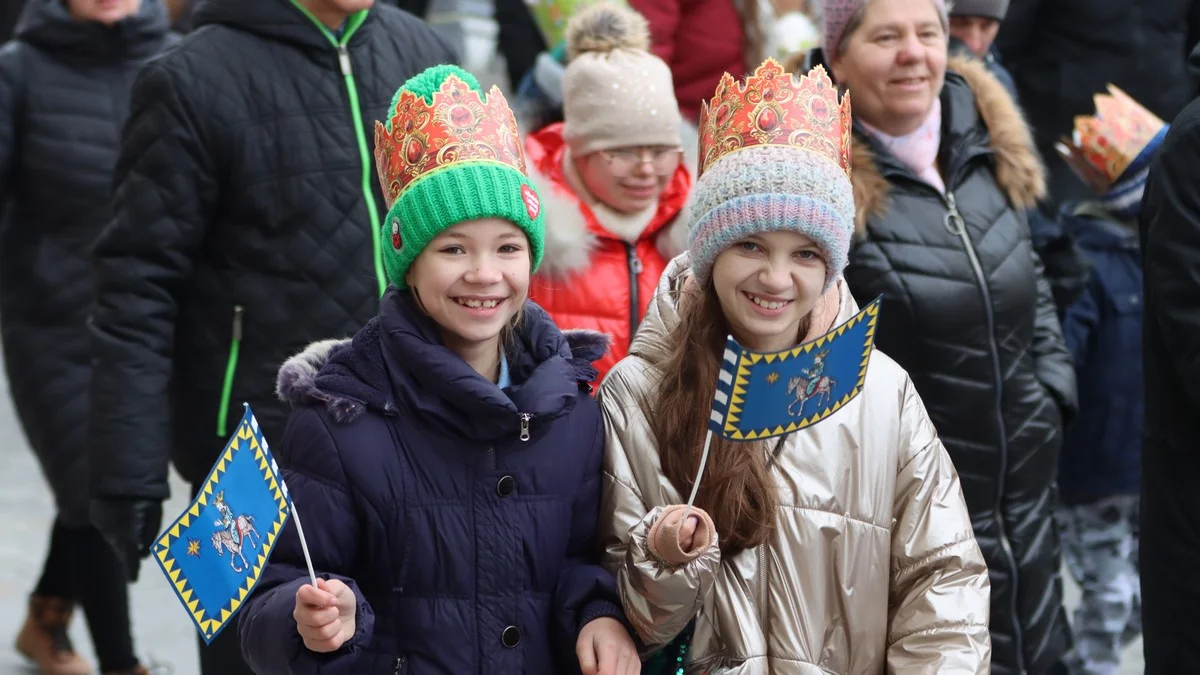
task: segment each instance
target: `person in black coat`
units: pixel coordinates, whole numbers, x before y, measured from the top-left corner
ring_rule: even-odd
[[[1050,199],[1042,204],[1047,216],[1054,218],[1062,201],[1090,199],[1091,191],[1054,152],[1054,142],[1071,130],[1074,117],[1093,112],[1093,94],[1112,82],[1164,120],[1170,121],[1197,94],[1197,79],[1187,72],[1187,57],[1200,38],[1200,3],[1196,0],[1012,0],[995,44],[1012,74],[1040,152],[1048,167]]]
[[[143,64],[171,42],[165,9],[157,0],[131,0],[107,7],[88,0],[30,0],[25,6],[13,40],[0,49],[0,333],[11,394],[23,430],[54,493],[56,512],[48,554],[16,647],[47,673],[88,673],[91,669],[73,649],[66,632],[74,606],[82,604],[103,673],[132,672],[139,667],[131,637],[127,592],[121,562],[89,520],[86,422],[91,371],[86,324],[91,293],[89,251],[109,216],[110,187],[118,153],[120,127],[128,116],[128,97],[136,74]]]
[[[374,123],[383,118],[398,84],[431,65],[456,60],[452,50],[421,20],[391,6],[373,6],[372,0],[209,0],[196,6],[193,30],[169,52],[143,69],[135,83],[114,184],[113,218],[95,246],[95,302],[91,329],[94,366],[90,426],[92,517],[124,557],[132,580],[160,525],[170,459],[194,492],[205,478],[248,401],[269,439],[280,439],[290,410],[273,396],[278,365],[311,341],[353,334],[375,314],[385,283],[377,236],[385,207],[371,156]],[[202,673],[245,674],[235,631],[226,631],[201,651]]]
[[[824,51],[839,84],[854,92],[853,176],[858,232],[844,277],[860,305],[883,295],[876,345],[909,373],[958,471],[976,535],[988,565],[991,581],[992,673],[1045,675],[1060,659],[1072,643],[1062,602],[1061,555],[1053,520],[1054,484],[1064,419],[1075,407],[1075,380],[1050,289],[1032,245],[1026,212],[1044,193],[1044,177],[1029,131],[1010,95],[977,58],[947,57],[946,18],[941,1],[873,0],[851,18],[845,34],[826,28]]]
[[[1145,409],[1143,432],[1139,562],[1141,577],[1145,670],[1146,675],[1163,675],[1195,671],[1200,659],[1200,643],[1196,639],[1196,626],[1200,625],[1200,534],[1200,400],[1200,193],[1197,189],[1197,177],[1200,173],[1200,99],[1188,105],[1174,121],[1151,168],[1143,199],[1140,226],[1145,293],[1143,350]],[[1200,47],[1192,57],[1193,68],[1200,71]]]

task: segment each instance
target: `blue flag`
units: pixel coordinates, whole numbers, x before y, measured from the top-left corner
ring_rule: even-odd
[[[779,436],[813,425],[837,411],[858,395],[865,380],[882,299],[877,298],[848,321],[814,341],[778,353],[759,353],[744,349],[733,337],[728,338],[709,424],[710,430],[731,440],[749,441]]]
[[[206,480],[199,494],[152,546],[153,555],[207,644],[211,642],[232,620],[257,583],[291,510],[290,497],[252,411],[247,405],[245,414]]]

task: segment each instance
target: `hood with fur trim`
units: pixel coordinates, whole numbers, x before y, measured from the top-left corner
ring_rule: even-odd
[[[537,274],[561,280],[590,267],[592,253],[606,234],[591,212],[568,187],[561,165],[566,148],[562,138],[562,125],[556,124],[529,135],[526,142],[528,175],[538,192],[546,218],[543,261]],[[689,195],[692,184],[690,162],[695,153],[688,154],[685,139],[685,160],[665,189],[657,212],[646,230],[655,240],[656,247],[666,261],[686,250],[689,221]]]
[[[1030,129],[1013,98],[981,61],[967,57],[951,57],[947,64],[947,87],[953,86],[951,81],[956,74],[972,92],[979,118],[989,135],[989,146],[994,158],[996,180],[1014,208],[1025,210],[1034,207],[1046,194],[1046,172],[1035,146]],[[887,214],[891,184],[881,173],[872,149],[857,132],[853,140],[852,157],[852,177],[856,207],[856,234],[862,237],[869,219]]]
[[[369,407],[385,413],[396,410],[385,378],[370,377],[369,373],[383,372],[381,356],[378,363],[373,361],[379,350],[360,350],[361,354],[353,354],[355,340],[363,344],[379,337],[378,321],[373,321],[353,339],[334,339],[315,342],[287,360],[278,371],[276,393],[279,399],[295,407],[322,403],[337,423],[349,423],[358,419]],[[602,333],[586,330],[562,331],[578,364],[590,364],[602,358],[610,347],[610,338]],[[327,364],[335,361],[347,369],[358,381],[348,386],[334,388],[327,386],[332,379],[318,383],[318,375]],[[581,369],[577,375],[585,380],[592,377]]]

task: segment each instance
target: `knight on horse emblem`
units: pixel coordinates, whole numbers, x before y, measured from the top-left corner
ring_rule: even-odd
[[[824,374],[829,350],[823,350],[814,355],[813,365],[809,368],[801,370],[801,375],[790,378],[788,385],[787,394],[795,397],[788,407],[788,414],[797,417],[804,417],[804,412],[807,402],[813,398],[817,399],[818,406],[825,405],[830,401],[836,382],[833,378]]]
[[[223,556],[226,549],[231,554],[230,565],[234,572],[241,573],[250,567],[244,555],[244,545],[248,543],[252,549],[257,549],[261,543],[261,537],[254,526],[254,516],[243,514],[236,515],[232,508],[225,500],[223,490],[215,494],[213,504],[220,514],[220,520],[215,520],[214,525],[223,528],[213,533],[211,541],[219,556]],[[240,559],[241,565],[237,565]]]

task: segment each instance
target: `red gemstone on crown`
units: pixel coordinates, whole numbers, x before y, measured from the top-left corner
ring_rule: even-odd
[[[450,110],[449,118],[451,123],[456,127],[463,128],[470,126],[473,121],[474,117],[470,110],[463,106],[456,106]]]
[[[416,164],[422,157],[424,149],[419,141],[411,138],[406,147],[406,159],[411,164]]]
[[[764,131],[772,131],[777,125],[779,120],[776,112],[771,108],[765,108],[759,115],[757,121],[758,128]]]

